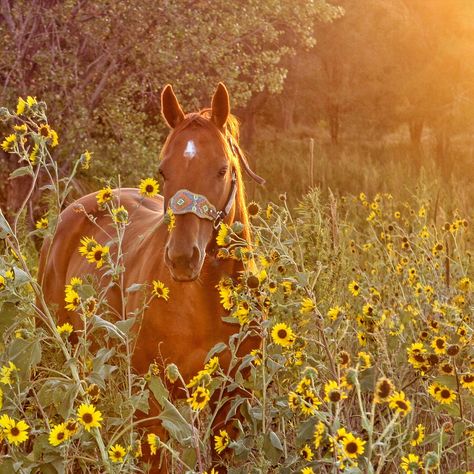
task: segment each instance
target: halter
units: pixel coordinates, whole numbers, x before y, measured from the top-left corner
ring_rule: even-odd
[[[181,189],[174,194],[170,200],[169,207],[174,214],[176,215],[192,213],[202,219],[206,219],[212,221],[214,228],[218,228],[220,224],[229,213],[234,203],[237,190],[237,178],[234,169],[232,172],[232,178],[231,187],[228,200],[223,210],[217,211],[216,207],[212,204],[209,201],[205,196],[194,193],[186,189]]]

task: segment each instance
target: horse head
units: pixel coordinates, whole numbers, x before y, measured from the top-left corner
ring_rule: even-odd
[[[171,130],[163,148],[159,172],[163,179],[163,193],[165,209],[173,211],[175,226],[170,233],[165,248],[165,262],[173,278],[178,281],[192,281],[199,277],[206,255],[214,246],[216,230],[221,222],[231,223],[235,217],[241,219],[245,209],[238,209],[243,195],[241,172],[241,165],[257,181],[262,182],[261,178],[252,173],[238,146],[235,134],[230,131],[235,120],[230,114],[229,96],[225,86],[220,82],[212,99],[211,108],[185,115],[170,85],[165,86],[161,96],[162,114]]]

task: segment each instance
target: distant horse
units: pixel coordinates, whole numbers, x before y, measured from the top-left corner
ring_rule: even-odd
[[[223,277],[237,277],[242,268],[242,263],[232,259],[217,258],[216,236],[220,222],[230,224],[237,220],[244,224],[244,237],[248,238],[248,218],[241,169],[259,183],[264,182],[250,168],[238,145],[236,121],[230,113],[229,94],[221,82],[213,95],[211,108],[195,113],[185,114],[180,106],[171,86],[167,84],[162,93],[162,114],[171,130],[163,148],[159,172],[163,179],[163,196],[144,198],[136,188],[114,189],[113,194],[128,211],[129,221],[122,244],[124,268],[123,289],[135,283],[151,285],[152,280],[161,280],[169,290],[169,302],[162,298],[153,298],[141,317],[132,361],[133,367],[138,374],[145,374],[154,360],[176,364],[186,382],[202,368],[209,350],[219,342],[226,341],[236,331],[234,325],[221,321],[222,310],[216,286]],[[65,286],[71,279],[93,273],[100,277],[100,270],[95,270],[78,251],[82,237],[91,237],[101,245],[110,240],[112,220],[108,213],[98,206],[95,194],[89,194],[72,204],[61,213],[56,231],[52,239],[44,244],[40,260],[39,279],[47,302],[58,306],[57,314],[60,324],[70,322],[76,331],[82,327],[78,313],[64,309]],[[131,291],[125,304],[117,287],[111,285],[107,295],[107,302],[122,319],[143,304],[143,294]],[[170,207],[175,214],[175,226],[170,232],[164,217]],[[225,368],[229,356],[223,353],[220,362]],[[183,396],[183,390],[174,390],[173,396]],[[151,414],[157,415],[158,407],[153,405]],[[95,223],[85,215],[94,216]],[[152,430],[161,431],[157,425]]]

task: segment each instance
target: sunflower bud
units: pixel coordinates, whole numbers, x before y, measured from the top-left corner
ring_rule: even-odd
[[[238,235],[244,230],[244,226],[241,222],[237,221],[231,225],[231,227],[232,231],[236,234]]]
[[[167,366],[165,370],[165,374],[167,379],[172,383],[176,382],[180,376],[180,373],[177,366],[173,363]]]

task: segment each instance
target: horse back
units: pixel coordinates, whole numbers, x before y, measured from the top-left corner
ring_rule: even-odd
[[[98,205],[95,192],[81,198],[68,206],[58,217],[58,222],[54,235],[44,241],[40,254],[38,281],[42,288],[45,300],[51,305],[56,307],[57,315],[59,323],[70,322],[75,328],[79,323],[73,313],[64,309],[65,285],[69,283],[72,277],[83,277],[87,275],[93,275],[100,283],[101,287],[104,283],[103,269],[97,269],[95,265],[90,263],[79,252],[82,238],[87,237],[92,238],[102,245],[109,245],[117,236],[116,228],[108,211]],[[137,189],[131,188],[114,189],[114,202],[116,206],[123,206],[128,210],[130,223],[127,227],[125,233],[130,252],[150,230],[160,225],[163,218],[163,198],[159,196],[155,198],[147,198],[140,195]],[[112,257],[116,257],[115,247],[112,243],[110,250]]]

